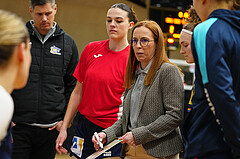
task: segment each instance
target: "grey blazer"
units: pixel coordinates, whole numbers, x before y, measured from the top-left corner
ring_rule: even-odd
[[[180,135],[179,126],[181,123],[183,118],[184,92],[183,83],[180,72],[174,65],[167,63],[163,63],[157,72],[155,76],[154,82],[150,85],[143,88],[139,104],[138,118],[137,125],[138,123],[138,128],[133,129],[132,132],[135,139],[137,145],[142,144],[147,153],[155,157],[164,157],[179,153],[183,150],[183,145],[182,140]],[[125,97],[123,104],[123,115],[114,125],[102,131],[107,134],[107,141],[109,142],[117,137],[120,137],[125,134],[128,130],[130,106],[130,99],[133,86],[128,92]],[[125,156],[124,155],[124,150],[121,155]]]

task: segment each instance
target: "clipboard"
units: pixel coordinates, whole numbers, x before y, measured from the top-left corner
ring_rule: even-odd
[[[108,145],[104,146],[103,150],[96,151],[96,152],[86,158],[87,159],[95,159],[96,158],[108,150],[116,145],[122,141],[122,140],[117,139],[115,140],[114,140],[110,143]]]

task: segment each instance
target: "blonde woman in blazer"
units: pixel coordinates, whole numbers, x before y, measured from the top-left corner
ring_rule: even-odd
[[[126,93],[124,103],[123,116],[112,126],[97,134],[103,143],[107,142],[108,143],[117,137],[120,137],[124,145],[122,149],[122,154],[126,159],[130,158],[167,159],[179,159],[179,154],[183,149],[183,145],[179,130],[179,126],[182,122],[183,114],[184,92],[183,83],[179,69],[173,64],[169,60],[165,52],[163,34],[161,29],[156,22],[147,20],[139,22],[133,27],[132,36],[131,47],[124,85],[126,89]],[[95,149],[98,150],[99,146],[94,135],[92,139]]]

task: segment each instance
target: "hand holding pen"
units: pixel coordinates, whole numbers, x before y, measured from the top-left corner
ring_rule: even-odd
[[[104,132],[100,132],[100,133],[95,132],[92,138],[92,142],[94,143],[94,147],[96,150],[96,151],[100,149],[103,149],[103,145],[106,141],[106,134]]]

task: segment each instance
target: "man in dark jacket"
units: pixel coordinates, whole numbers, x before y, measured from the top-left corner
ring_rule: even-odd
[[[78,62],[78,52],[75,42],[72,37],[65,33],[54,20],[57,9],[55,2],[55,0],[31,0],[30,12],[33,19],[27,22],[27,27],[29,31],[32,46],[31,50],[32,60],[28,82],[25,88],[14,91],[12,95],[14,100],[15,106],[13,121],[16,125],[13,129],[13,159],[54,159],[55,155],[55,142],[58,134],[57,130],[61,127],[62,122],[70,95],[76,83],[76,79],[72,75]]]

